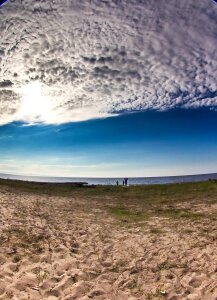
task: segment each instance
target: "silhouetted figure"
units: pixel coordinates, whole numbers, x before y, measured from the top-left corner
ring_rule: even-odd
[[[124,181],[124,185],[127,186],[128,180],[128,178],[125,178]]]
[[[116,183],[117,187],[119,185],[119,181],[117,179]]]

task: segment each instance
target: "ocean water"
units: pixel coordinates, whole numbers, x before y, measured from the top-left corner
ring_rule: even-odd
[[[0,174],[0,178],[7,179],[15,179],[27,181],[40,182],[51,182],[55,183],[74,182],[86,182],[91,185],[91,184],[100,185],[115,185],[118,179],[120,185],[122,184],[123,178],[97,178],[75,177],[53,177],[31,176],[16,175],[4,174]],[[210,179],[217,179],[217,173],[210,174],[189,175],[181,176],[158,177],[138,177],[128,178],[128,185],[137,185],[158,184],[180,183],[182,182],[193,182],[206,181]]]

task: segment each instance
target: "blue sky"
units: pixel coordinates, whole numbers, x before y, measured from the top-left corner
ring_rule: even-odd
[[[191,110],[177,109],[163,112],[151,111],[132,113],[104,119],[64,124],[56,126],[48,125],[26,126],[20,123],[13,123],[0,127],[0,154],[1,158],[0,171],[5,173],[58,176],[72,176],[113,177],[121,176],[157,176],[217,172],[217,112],[206,109],[197,109]]]

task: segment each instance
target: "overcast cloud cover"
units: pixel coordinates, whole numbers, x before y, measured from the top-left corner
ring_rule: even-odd
[[[178,107],[217,107],[217,4],[209,0],[97,0],[12,0],[0,10],[0,125],[16,121],[23,121],[31,124],[39,122],[53,124],[100,118],[135,110],[154,109],[163,110]],[[23,102],[30,101],[32,97],[39,97],[40,108],[33,104],[32,111],[23,108]],[[39,95],[31,95],[31,90],[35,93],[35,81]]]

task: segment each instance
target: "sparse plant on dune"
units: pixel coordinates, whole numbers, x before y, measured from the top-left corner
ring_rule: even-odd
[[[18,254],[17,254],[13,257],[12,261],[15,263],[19,263],[17,262],[21,261],[22,257]]]
[[[158,267],[158,268],[160,271],[164,269],[167,270],[177,267],[177,263],[172,262],[168,260],[165,260],[165,261],[159,264]]]
[[[37,281],[38,288],[42,285],[44,281],[47,277],[48,275],[48,271],[46,269],[42,269],[40,265],[39,267],[38,267],[35,269],[35,273]]]
[[[152,293],[148,293],[147,295],[146,293],[146,298],[144,299],[148,300],[152,300],[154,298],[154,294]]]

